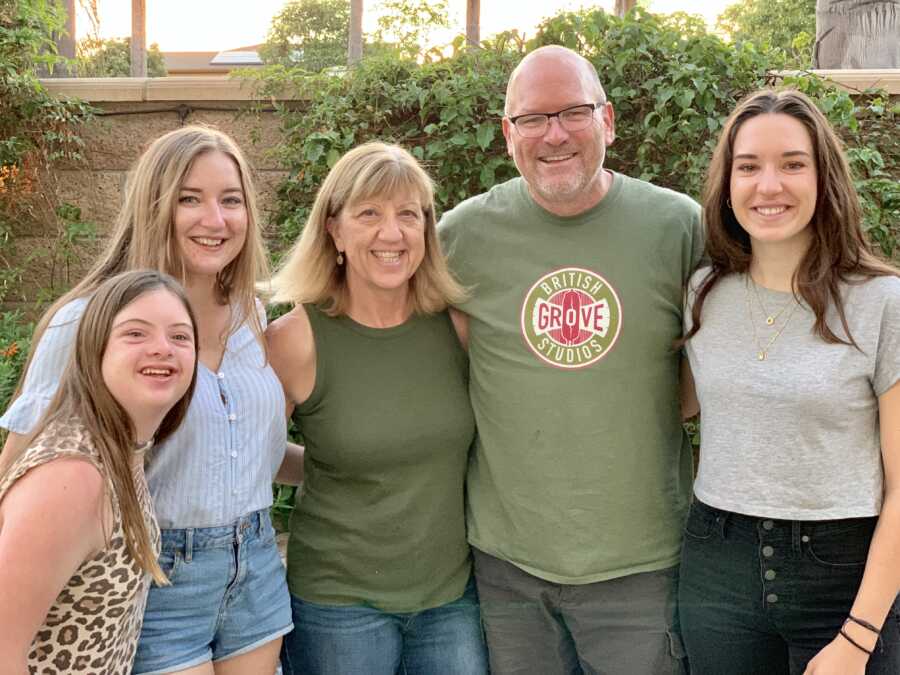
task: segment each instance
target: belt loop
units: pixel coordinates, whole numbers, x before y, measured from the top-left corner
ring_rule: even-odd
[[[194,528],[187,528],[185,531],[185,551],[184,556],[185,562],[189,563],[192,562],[193,544],[193,538]]]
[[[801,528],[802,524],[800,521],[792,520],[791,523],[791,529],[792,549],[795,554],[799,557],[801,553]]]

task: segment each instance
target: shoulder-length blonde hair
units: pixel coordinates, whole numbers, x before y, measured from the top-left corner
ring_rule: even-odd
[[[186,273],[174,232],[174,216],[181,187],[195,160],[205,153],[222,152],[233,161],[239,173],[247,212],[247,230],[245,244],[236,258],[217,275],[215,292],[220,304],[233,304],[234,310],[229,334],[247,320],[264,349],[262,327],[256,307],[256,282],[268,276],[268,264],[262,237],[251,170],[242,152],[230,137],[217,130],[201,126],[185,126],[157,138],[140,157],[131,172],[126,187],[123,205],[119,212],[109,243],[99,259],[83,279],[49,308],[36,327],[30,352],[17,389],[18,396],[35,349],[54,314],[71,300],[90,295],[107,279],[122,271],[134,269],[152,269],[167,273],[184,282]]]
[[[861,228],[862,212],[849,168],[839,139],[826,118],[811,100],[800,91],[788,89],[780,91],[761,90],[751,94],[739,103],[726,121],[711,160],[703,196],[703,207],[707,233],[706,252],[713,269],[698,289],[692,312],[693,326],[681,343],[693,336],[701,328],[701,313],[705,299],[721,278],[731,273],[744,273],[749,270],[752,254],[750,237],[737,220],[730,204],[730,188],[734,142],[739,130],[746,121],[762,114],[785,114],[800,122],[805,128],[811,140],[817,176],[817,196],[814,213],[810,222],[811,243],[794,273],[795,290],[815,314],[814,333],[827,342],[857,346],[848,327],[839,283],[854,283],[874,277],[897,275],[898,271],[875,256]],[[826,322],[826,311],[830,303],[834,306],[846,337],[837,336]]]
[[[67,425],[76,422],[83,426],[99,455],[107,483],[119,505],[127,549],[142,569],[151,574],[158,583],[167,584],[167,579],[158,564],[136,493],[132,471],[132,459],[137,441],[135,429],[129,415],[111,393],[102,375],[102,364],[115,316],[144,293],[162,289],[178,298],[187,311],[194,330],[194,367],[189,388],[165,415],[154,437],[156,443],[160,443],[173,434],[186,416],[195,385],[197,366],[197,346],[199,342],[195,317],[182,287],[169,275],[150,270],[138,270],[118,274],[106,280],[97,287],[87,305],[78,328],[74,349],[57,391],[40,421],[29,435],[18,454],[4,453],[0,477],[11,469],[17,458],[49,424],[54,423]]]
[[[466,293],[449,271],[438,241],[432,180],[411,154],[399,146],[377,142],[370,142],[354,148],[341,157],[329,173],[318,192],[303,232],[271,280],[271,301],[297,304],[310,303],[321,305],[328,314],[334,316],[346,313],[348,302],[345,268],[336,264],[337,249],[327,229],[328,218],[337,218],[345,207],[368,199],[391,197],[408,192],[418,197],[425,216],[425,249],[423,261],[410,279],[410,295],[413,312],[426,314],[441,311],[451,304],[456,304],[466,299]]]

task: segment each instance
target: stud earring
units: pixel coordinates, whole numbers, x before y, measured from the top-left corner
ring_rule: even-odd
[[[344,257],[342,252],[340,251],[339,250],[336,258],[336,262],[338,266],[342,266],[344,262]]]

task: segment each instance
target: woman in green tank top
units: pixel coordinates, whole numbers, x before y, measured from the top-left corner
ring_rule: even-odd
[[[302,485],[292,518],[288,554],[288,577],[295,629],[285,640],[282,660],[286,675],[376,675],[411,674],[479,675],[488,669],[465,529],[464,480],[475,425],[467,390],[467,361],[446,309],[464,298],[464,292],[448,272],[437,241],[431,180],[409,153],[393,144],[369,143],[349,152],[337,162],[320,189],[302,235],[273,279],[274,302],[292,302],[294,309],[270,325],[267,336],[270,359],[284,386],[288,407],[306,442]]]

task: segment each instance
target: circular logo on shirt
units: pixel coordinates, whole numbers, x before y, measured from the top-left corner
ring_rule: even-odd
[[[600,360],[612,349],[619,335],[622,323],[621,305],[616,291],[602,276],[590,270],[572,267],[555,270],[540,278],[527,293],[521,311],[521,332],[529,347],[540,359],[553,366],[570,369],[584,368]]]

